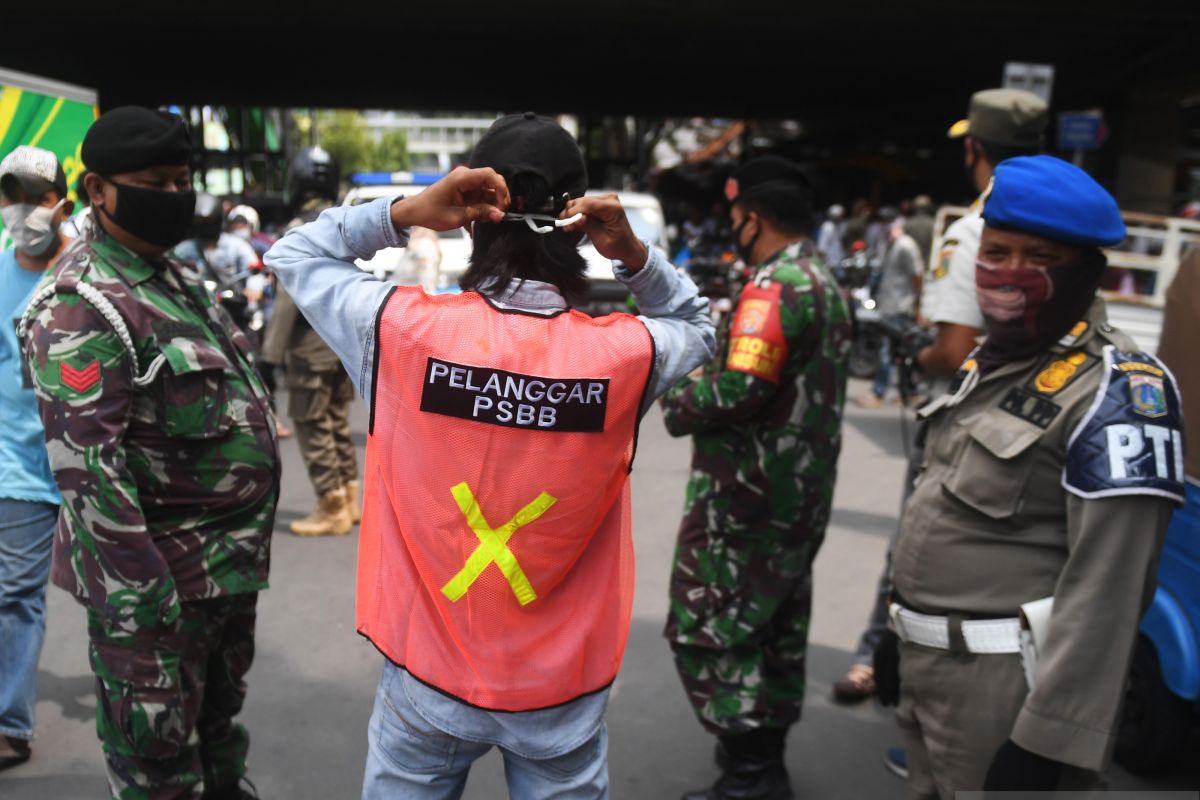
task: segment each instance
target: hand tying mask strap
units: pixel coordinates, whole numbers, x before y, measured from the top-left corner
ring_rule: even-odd
[[[578,213],[565,219],[559,219],[548,214],[525,213],[526,214],[509,212],[504,215],[504,222],[515,222],[524,221],[533,232],[540,234],[547,234],[558,228],[566,227],[577,222],[582,219],[583,213]],[[553,224],[540,226],[536,224],[535,220],[549,222]]]

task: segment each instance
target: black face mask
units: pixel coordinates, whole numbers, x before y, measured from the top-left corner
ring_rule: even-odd
[[[751,263],[752,253],[755,244],[761,233],[761,226],[747,244],[741,245],[741,235],[742,231],[749,222],[749,215],[743,218],[742,222],[733,229],[734,245],[736,251],[741,260],[747,264],[753,266]]]
[[[117,225],[143,241],[164,248],[170,248],[184,239],[192,223],[196,200],[195,190],[172,192],[144,188],[115,182],[106,178],[117,190],[117,209],[115,215],[102,208],[104,214]]]

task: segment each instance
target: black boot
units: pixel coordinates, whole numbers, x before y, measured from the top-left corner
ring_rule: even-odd
[[[203,794],[201,800],[258,800],[257,790],[248,778],[242,777],[237,783],[206,789]]]
[[[743,734],[720,736],[715,756],[724,773],[712,787],[684,794],[683,800],[792,800],[793,795],[783,761],[784,742],[787,729],[762,729]]]

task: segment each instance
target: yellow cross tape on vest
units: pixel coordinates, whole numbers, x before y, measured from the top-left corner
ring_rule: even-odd
[[[490,564],[494,562],[504,575],[519,603],[523,606],[537,599],[536,593],[507,544],[516,530],[536,520],[557,502],[556,498],[544,492],[523,508],[509,522],[494,530],[485,519],[477,501],[465,481],[450,488],[455,500],[480,542],[463,567],[440,591],[452,602],[457,602]]]

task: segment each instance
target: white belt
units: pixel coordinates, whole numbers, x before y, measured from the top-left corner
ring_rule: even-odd
[[[1014,617],[999,619],[965,620],[961,623],[962,634],[968,652],[979,654],[1004,654],[1021,652],[1019,619]],[[939,649],[951,650],[948,617],[923,614],[902,607],[893,603],[888,607],[894,630],[902,641]]]

